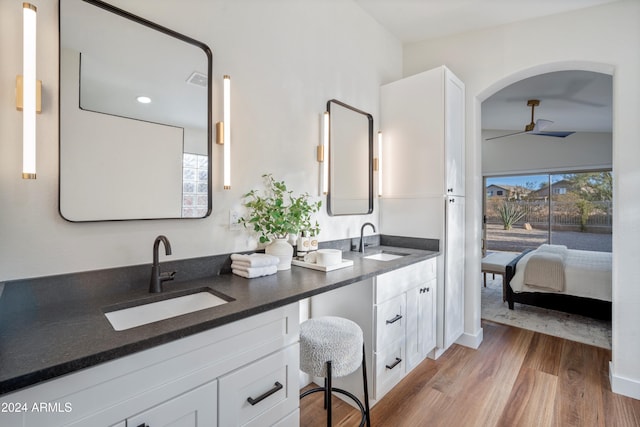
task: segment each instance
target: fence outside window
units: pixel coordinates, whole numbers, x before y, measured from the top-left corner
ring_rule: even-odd
[[[521,226],[526,223],[530,223],[533,227],[547,229],[549,222],[549,202],[542,200],[534,200],[532,201],[522,200],[506,202],[515,205],[526,213],[516,224]],[[558,227],[573,228],[580,228],[582,221],[581,213],[575,201],[570,202],[552,201],[551,206],[552,213],[551,222],[552,228]],[[612,218],[612,201],[595,201],[589,202],[592,206],[591,211],[588,215],[585,224],[589,228],[597,229],[601,232],[611,232]],[[501,198],[488,198],[486,208],[486,221],[490,224],[501,224],[502,221],[496,209],[506,201]]]

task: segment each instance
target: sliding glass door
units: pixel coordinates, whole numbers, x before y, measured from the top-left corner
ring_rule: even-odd
[[[520,252],[526,249],[533,249],[544,243],[561,244],[573,249],[604,251],[611,251],[612,188],[610,170],[584,173],[545,174],[517,176],[485,177],[485,238],[483,250],[488,251],[509,251]]]

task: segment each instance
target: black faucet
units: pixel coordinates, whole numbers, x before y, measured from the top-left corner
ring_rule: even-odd
[[[365,249],[364,238],[364,229],[368,224],[372,228],[375,233],[376,231],[376,230],[375,226],[371,223],[367,222],[366,224],[365,222],[361,228],[360,241],[359,248],[359,252],[364,253]]]
[[[153,247],[153,260],[149,291],[151,293],[159,293],[163,291],[162,284],[165,281],[174,280],[175,272],[169,272],[161,273],[159,263],[159,245],[161,241],[164,245],[166,255],[171,255],[171,246],[168,239],[164,235],[160,235],[155,240]]]

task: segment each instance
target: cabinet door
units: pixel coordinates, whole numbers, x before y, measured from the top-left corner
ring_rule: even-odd
[[[407,291],[406,322],[407,327],[406,332],[406,368],[408,372],[424,360],[428,353],[435,348],[436,342],[435,329],[436,325],[434,299],[434,295],[436,284],[435,278],[427,283]]]
[[[383,182],[384,196],[394,198],[401,197],[405,198],[420,197],[431,194],[442,195],[444,184],[444,128],[445,114],[443,106],[444,98],[443,82],[444,74],[444,67],[439,67],[382,86],[380,93],[381,127],[384,133],[384,144],[388,143],[389,150],[384,152],[393,154],[383,156]]]
[[[429,282],[419,289],[419,329],[418,329],[420,350],[422,361],[436,346],[436,319],[435,300],[434,296],[437,284],[436,278]]]
[[[187,427],[210,426],[217,426],[217,381],[214,380],[189,392],[183,394],[133,417],[127,418],[126,427]]]
[[[453,195],[464,196],[464,175],[465,171],[464,152],[464,84],[448,70],[445,73],[445,153],[446,174],[445,183],[447,195]]]
[[[443,336],[445,349],[455,342],[462,334],[464,330],[464,216],[465,199],[461,197],[451,197],[447,198],[445,230],[445,253],[444,308],[443,315],[444,327]]]
[[[422,287],[417,287],[407,291],[406,320],[406,368],[407,372],[414,368],[422,359],[422,347],[420,343],[420,330],[422,326],[420,317],[421,293]]]

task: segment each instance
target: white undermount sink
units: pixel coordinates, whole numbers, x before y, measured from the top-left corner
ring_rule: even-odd
[[[368,259],[380,261],[388,261],[400,258],[405,256],[408,254],[404,254],[392,252],[387,252],[383,251],[383,252],[372,254],[373,255],[364,256],[364,259]]]
[[[162,320],[163,320],[224,304],[229,301],[213,294],[207,291],[200,291],[195,293],[154,302],[116,310],[104,313],[115,331],[120,331]]]

